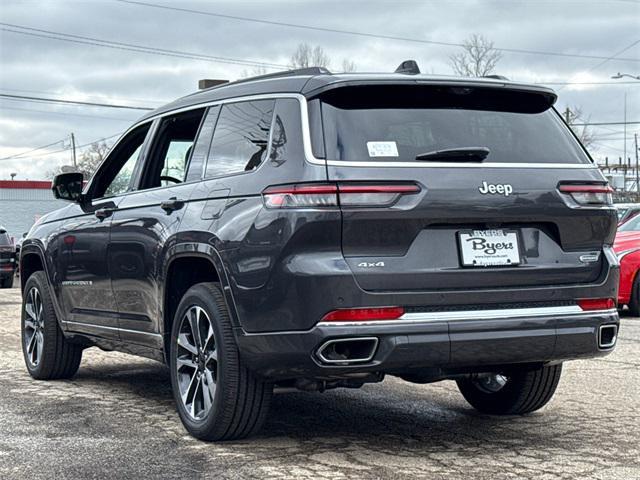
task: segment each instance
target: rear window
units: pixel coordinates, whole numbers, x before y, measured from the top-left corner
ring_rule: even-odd
[[[397,162],[425,162],[415,159],[418,155],[435,151],[474,147],[488,148],[490,152],[484,161],[494,163],[590,163],[589,158],[550,106],[552,102],[548,96],[530,92],[496,91],[489,89],[438,87],[347,87],[331,91],[321,97],[321,110],[326,158],[331,160]]]

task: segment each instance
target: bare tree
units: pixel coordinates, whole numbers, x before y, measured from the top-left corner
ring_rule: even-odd
[[[104,141],[99,141],[91,144],[87,149],[83,151],[78,160],[76,169],[75,167],[66,165],[57,168],[52,171],[48,172],[48,176],[52,177],[60,173],[70,171],[77,171],[83,173],[85,180],[89,179],[103,160],[110,149],[110,146]]]
[[[462,76],[473,77],[480,77],[491,74],[494,70],[502,55],[499,51],[494,48],[494,44],[483,36],[479,34],[474,34],[463,42],[463,52],[451,55],[450,60],[451,65],[455,73]]]
[[[322,47],[318,45],[313,47],[306,43],[300,43],[291,58],[288,66],[292,69],[312,67],[324,67],[328,68],[330,64],[329,56],[325,53]]]
[[[357,67],[356,66],[355,62],[352,61],[347,59],[343,59],[342,64],[342,72],[355,72]]]
[[[594,143],[598,140],[595,134],[586,123],[589,123],[591,117],[583,114],[582,106],[567,106],[563,112],[563,116],[566,122],[585,147],[590,150],[595,148]]]
[[[266,68],[262,66],[255,66],[250,70],[244,69],[241,74],[241,78],[246,78],[264,75],[268,73]]]

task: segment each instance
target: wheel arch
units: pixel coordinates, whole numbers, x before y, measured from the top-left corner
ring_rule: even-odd
[[[181,299],[189,288],[197,283],[208,282],[215,282],[220,283],[227,305],[233,325],[239,326],[236,306],[231,291],[227,274],[219,254],[210,244],[182,244],[173,247],[167,256],[162,283],[162,290],[160,298],[162,324],[163,328],[162,333],[165,359],[169,359],[169,343],[175,314]]]
[[[50,291],[50,295],[58,323],[63,332],[66,331],[63,320],[62,311],[59,303],[58,290],[55,288],[50,271],[50,265],[47,263],[43,247],[37,243],[30,243],[21,247],[20,260],[20,283],[21,293],[24,297],[24,290],[26,283],[31,275],[38,271],[43,271]]]
[[[30,245],[21,249],[20,260],[20,279],[21,291],[23,291],[27,280],[36,271],[44,271],[51,288],[51,283],[42,252],[36,245]]]

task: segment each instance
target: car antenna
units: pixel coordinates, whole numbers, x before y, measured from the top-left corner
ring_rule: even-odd
[[[395,71],[395,73],[413,75],[419,74],[421,73],[417,63],[415,60],[405,60],[399,65]]]

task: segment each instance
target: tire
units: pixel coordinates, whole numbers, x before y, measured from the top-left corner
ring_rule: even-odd
[[[14,281],[14,277],[12,276],[1,279],[0,280],[0,288],[12,288],[13,286]]]
[[[514,370],[507,372],[503,375],[496,375],[487,379],[468,378],[457,380],[458,388],[468,403],[481,413],[497,415],[519,415],[529,413],[540,409],[550,401],[557,387],[562,372],[562,363],[533,370]],[[501,388],[499,386],[503,381],[507,380]],[[496,381],[501,376],[502,380]]]
[[[239,354],[225,300],[218,284],[214,283],[200,283],[190,288],[183,297],[178,307],[172,326],[170,352],[170,364],[172,388],[179,415],[187,431],[196,438],[209,441],[240,439],[252,435],[260,429],[266,418],[271,401],[273,385],[255,376],[244,366]],[[197,340],[193,332],[197,330],[202,340]]]
[[[632,287],[631,294],[628,306],[630,313],[634,318],[640,316],[640,275],[636,273]]]
[[[83,348],[68,341],[61,330],[54,310],[49,287],[46,276],[43,271],[37,271],[30,276],[25,285],[23,296],[21,328],[22,347],[25,364],[30,375],[34,378],[40,380],[65,379],[70,378],[76,373],[81,362]]]

